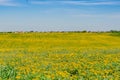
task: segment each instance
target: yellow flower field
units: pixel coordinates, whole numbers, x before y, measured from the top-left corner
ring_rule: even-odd
[[[0,33],[0,80],[120,80],[120,35],[113,35],[116,33],[86,33],[64,32],[66,33],[59,32],[47,33],[49,32],[43,33],[38,32],[34,32],[32,33]]]

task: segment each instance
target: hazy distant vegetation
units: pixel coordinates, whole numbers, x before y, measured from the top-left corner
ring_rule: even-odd
[[[119,30],[115,30],[105,31],[91,31],[83,30],[81,31],[12,31],[4,32],[0,32],[1,33],[26,33],[39,32],[47,32],[51,33],[54,32],[59,32],[63,33],[68,32],[81,33],[105,33],[103,32],[112,33],[120,33],[120,31]]]

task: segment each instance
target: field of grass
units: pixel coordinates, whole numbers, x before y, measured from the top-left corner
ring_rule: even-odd
[[[0,33],[0,80],[120,80],[120,34],[112,33],[77,33],[73,32],[65,33],[58,32],[50,33],[42,33],[35,32],[31,33]]]

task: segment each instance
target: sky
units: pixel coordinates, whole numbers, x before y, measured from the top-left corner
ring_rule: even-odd
[[[0,30],[1,32],[6,31],[80,31],[84,30],[91,31],[103,31],[116,30],[120,30],[120,0],[0,0]]]

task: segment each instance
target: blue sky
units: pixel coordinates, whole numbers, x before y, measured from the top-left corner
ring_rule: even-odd
[[[32,31],[30,30],[37,31],[75,31],[82,30],[101,31],[116,30],[120,30],[120,0],[0,0],[0,31]]]

